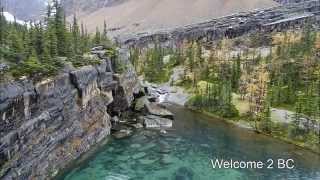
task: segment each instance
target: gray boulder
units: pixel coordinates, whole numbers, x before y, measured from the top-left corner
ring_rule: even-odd
[[[147,112],[153,115],[158,116],[165,118],[173,119],[173,113],[172,113],[166,109],[165,109],[161,107],[155,103],[147,103],[146,105],[145,103],[145,107],[147,111]]]
[[[0,63],[0,72],[4,71],[10,68],[9,65],[8,65],[4,63]]]
[[[142,112],[147,104],[151,103],[149,102],[147,97],[143,96],[143,97],[137,99],[135,105],[135,111]]]

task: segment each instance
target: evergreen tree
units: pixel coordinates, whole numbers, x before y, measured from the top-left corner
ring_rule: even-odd
[[[272,129],[271,112],[271,104],[270,99],[272,96],[272,91],[269,91],[267,97],[266,96],[264,105],[263,110],[260,116],[261,124],[262,127],[261,128],[262,131],[268,134],[270,134],[272,133]]]
[[[14,26],[10,28],[8,40],[9,42],[9,46],[12,53],[14,57],[13,61],[18,62],[22,60],[23,60],[23,56],[24,48],[22,38],[16,28]]]
[[[4,14],[4,10],[2,6],[1,5],[1,1],[0,3],[0,46],[3,46],[6,40],[6,34],[5,30],[7,29],[7,25],[3,12]]]
[[[73,19],[72,34],[73,39],[72,41],[73,47],[73,51],[74,53],[72,54],[77,54],[77,55],[81,53],[81,48],[80,50],[81,46],[80,35],[80,31],[77,21],[76,17],[75,15]]]
[[[102,37],[103,41],[107,41],[108,40],[107,33],[108,29],[107,31],[107,25],[106,20],[104,20],[103,33]]]
[[[46,31],[46,36],[48,43],[50,53],[51,57],[57,57],[59,52],[58,49],[58,41],[55,29],[53,26],[49,26],[47,32]]]
[[[44,72],[45,68],[40,62],[37,56],[35,49],[32,49],[32,53],[31,54],[25,62],[24,60],[22,67],[24,69],[20,70],[20,74],[21,72],[25,73],[27,73],[23,75],[28,75],[34,77],[38,77],[40,75]]]
[[[232,88],[234,92],[238,92],[239,88],[239,83],[241,75],[241,59],[239,54],[238,56],[234,61],[233,59],[232,70]]]
[[[95,36],[93,40],[94,41],[94,45],[101,45],[101,34],[98,27],[97,26]]]
[[[33,45],[34,43],[34,48],[36,52],[38,55],[42,55],[44,52],[43,53],[45,46],[45,41],[43,29],[41,22],[40,24],[36,25],[35,30],[35,35]]]
[[[56,12],[54,17],[54,21],[56,37],[58,45],[57,48],[57,54],[58,52],[59,56],[63,56],[67,57],[68,55],[68,48],[71,48],[68,46],[67,37],[66,39],[67,34],[66,25],[64,11],[62,6],[59,2],[58,0],[54,0],[54,8]]]

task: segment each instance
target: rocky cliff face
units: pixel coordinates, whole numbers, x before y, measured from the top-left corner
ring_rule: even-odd
[[[23,80],[0,85],[0,179],[47,179],[55,175],[62,168],[88,150],[92,146],[98,143],[110,133],[111,124],[109,110],[113,108],[120,110],[126,109],[131,105],[133,98],[133,92],[138,89],[138,81],[135,74],[129,68],[121,74],[116,74],[112,72],[111,64],[109,59],[104,59],[100,65],[95,66],[88,66],[59,75],[52,79],[37,83],[27,80]],[[124,62],[128,62],[128,59],[123,59]]]

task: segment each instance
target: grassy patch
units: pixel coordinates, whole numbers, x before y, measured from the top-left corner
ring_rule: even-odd
[[[245,100],[241,100],[240,95],[236,94],[233,94],[232,102],[235,106],[236,108],[239,112],[240,116],[247,114],[250,110],[249,101]]]

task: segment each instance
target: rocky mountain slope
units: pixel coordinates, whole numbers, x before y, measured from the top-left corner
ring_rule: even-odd
[[[121,34],[125,34],[136,33],[144,31],[151,31],[197,23],[210,19],[245,11],[276,6],[279,4],[273,0],[88,0],[61,0],[65,8],[67,15],[71,16],[75,14],[80,17],[80,20],[85,24],[90,32],[94,32],[97,26],[101,28],[106,19],[111,36]],[[17,0],[1,0],[1,4],[5,7],[5,10],[13,14],[18,18],[23,20],[40,19],[45,13],[45,0],[25,0],[21,1]]]
[[[196,23],[215,18],[240,12],[271,7],[279,5],[274,0],[194,0],[139,0],[109,1],[94,0],[98,3],[90,3],[100,7],[100,8],[89,7],[96,10],[93,11],[87,7],[88,2],[86,3],[75,3],[71,7],[67,7],[73,3],[68,3],[69,1],[65,0],[66,9],[72,9],[80,15],[80,20],[86,24],[90,32],[93,32],[97,26],[103,25],[103,21],[106,20],[110,31],[110,35],[133,33],[144,31],[150,31],[186,25]]]

